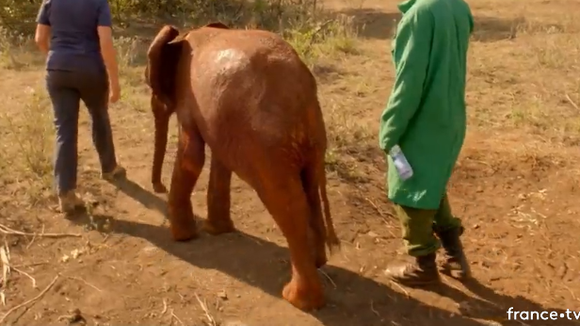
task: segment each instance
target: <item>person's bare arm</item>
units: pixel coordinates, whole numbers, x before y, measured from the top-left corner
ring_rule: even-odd
[[[110,100],[113,103],[119,99],[120,95],[120,89],[118,71],[118,64],[116,58],[116,52],[113,44],[112,27],[112,19],[109,5],[107,0],[100,0],[98,11],[98,20],[97,29],[99,38],[101,54],[108,73],[109,80]]]
[[[35,35],[35,42],[40,50],[45,54],[47,54],[49,50],[49,40],[51,32],[51,27],[47,25],[39,24],[37,24]]]
[[[41,5],[36,19],[37,25],[35,35],[35,42],[40,50],[45,54],[47,54],[49,50],[49,42],[51,31],[50,21],[49,19],[50,3],[45,1]]]
[[[109,77],[111,84],[118,83],[118,66],[116,58],[116,52],[113,43],[112,31],[111,27],[105,26],[98,26],[98,33],[100,42],[101,54],[103,58]]]

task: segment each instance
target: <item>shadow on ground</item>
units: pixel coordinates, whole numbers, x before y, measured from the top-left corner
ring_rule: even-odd
[[[511,297],[502,295],[473,279],[464,285],[479,298],[474,298],[456,289],[443,284],[432,286],[426,289],[456,301],[463,316],[457,315],[441,309],[428,306],[410,297],[396,292],[384,284],[362,276],[355,272],[339,267],[328,265],[322,269],[333,279],[338,288],[326,283],[327,307],[311,314],[325,326],[378,325],[437,325],[472,326],[483,324],[470,318],[492,320],[503,325],[523,325],[522,321],[507,320],[507,310],[512,306],[514,311],[555,311],[559,313],[566,313],[559,309],[547,308],[522,297]],[[111,224],[113,232],[145,239],[166,252],[194,266],[205,269],[214,269],[225,273],[252,286],[259,288],[273,296],[279,297],[284,283],[289,280],[290,267],[287,262],[288,252],[286,248],[242,232],[237,232],[214,237],[202,234],[199,239],[186,243],[172,242],[168,228],[118,219]],[[148,207],[163,210],[166,205],[163,200],[128,179],[118,184],[120,190]],[[556,321],[558,325],[578,325],[561,317]],[[527,325],[546,325],[546,321],[523,321]],[[102,224],[107,217],[93,216],[93,223]],[[76,218],[76,223],[85,224],[87,216]]]
[[[145,207],[149,209],[155,210],[162,214],[163,216],[167,216],[167,205],[166,201],[152,193],[144,189],[138,184],[134,182],[129,179],[121,179],[112,182],[119,190],[125,194],[138,202]]]

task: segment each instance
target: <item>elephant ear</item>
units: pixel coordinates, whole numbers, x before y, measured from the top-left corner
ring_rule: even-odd
[[[229,29],[229,27],[223,23],[219,22],[213,22],[203,26],[205,27],[216,28],[225,29]]]
[[[177,69],[184,42],[184,37],[179,37],[179,31],[173,26],[165,25],[158,33],[152,42],[148,50],[147,55],[148,60],[145,72],[146,82],[151,89],[153,94],[167,107],[173,107],[175,103],[174,93],[175,95]]]

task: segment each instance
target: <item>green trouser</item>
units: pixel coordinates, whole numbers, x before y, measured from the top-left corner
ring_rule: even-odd
[[[440,232],[455,228],[461,228],[461,220],[452,215],[450,206],[448,201],[447,194],[445,194],[437,210],[429,210],[417,209],[399,205],[395,205],[395,209],[401,223],[402,229],[402,236],[408,255],[417,257],[422,256],[436,252],[440,247],[440,241],[435,237],[434,230]]]

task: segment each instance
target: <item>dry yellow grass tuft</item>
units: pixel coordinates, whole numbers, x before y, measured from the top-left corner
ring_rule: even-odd
[[[24,196],[28,202],[35,204],[43,198],[47,196],[52,184],[52,153],[54,134],[52,126],[52,113],[50,109],[50,101],[43,91],[27,86],[24,93],[20,96],[2,99],[5,106],[17,106],[19,110],[8,110],[0,113],[0,126],[3,142],[0,146],[0,173],[4,176],[0,179],[0,183],[8,190],[12,199]]]

